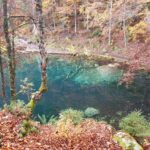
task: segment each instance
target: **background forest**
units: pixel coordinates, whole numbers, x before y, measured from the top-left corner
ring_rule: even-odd
[[[78,52],[88,54],[103,54],[110,55],[116,57],[120,60],[128,60],[133,62],[131,62],[133,69],[141,67],[145,67],[149,69],[149,49],[150,19],[150,5],[148,0],[100,0],[102,1],[94,0],[95,1],[89,0],[84,1],[80,0],[43,0],[43,12],[45,36],[44,38],[46,47],[49,48],[54,48],[63,50],[67,50],[73,53],[77,53]],[[26,0],[22,1],[16,0],[11,0],[9,3],[9,15],[11,19],[11,27],[15,32],[15,38],[23,38],[29,42],[33,42],[33,43],[37,40],[36,37],[37,31],[35,26],[36,24],[35,9],[35,4],[34,0],[30,1]],[[1,18],[0,22],[1,26],[0,32],[2,38],[3,35],[2,22],[2,8],[1,11]],[[4,41],[1,37],[1,46],[5,47],[2,45]],[[19,47],[16,42],[16,47],[20,48]],[[19,44],[23,46],[23,43]]]

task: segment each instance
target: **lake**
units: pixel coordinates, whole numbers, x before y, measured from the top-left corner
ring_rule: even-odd
[[[43,95],[41,101],[39,101],[34,111],[34,114],[44,114],[48,116],[54,115],[58,115],[60,111],[68,108],[72,108],[82,110],[84,110],[89,107],[94,107],[100,111],[99,117],[103,117],[111,119],[113,117],[119,117],[120,114],[125,115],[131,111],[136,110],[141,110],[144,114],[148,116],[150,109],[150,73],[136,73],[135,80],[131,86],[127,88],[118,84],[124,71],[116,67],[116,64],[107,64],[103,65],[95,61],[85,60],[86,59],[71,57],[49,56],[49,60],[47,68],[48,86],[48,92]],[[22,83],[21,80],[28,78],[28,82],[32,82],[34,86],[33,89],[38,90],[40,83],[40,67],[39,56],[33,55],[25,55],[23,56],[17,56],[17,68],[16,72],[17,84],[17,90],[18,92]],[[18,99],[24,100],[27,104],[28,99],[26,94],[18,94]],[[7,97],[9,99],[8,79],[6,79],[7,87],[6,85]],[[8,78],[8,73],[5,68],[5,77]]]

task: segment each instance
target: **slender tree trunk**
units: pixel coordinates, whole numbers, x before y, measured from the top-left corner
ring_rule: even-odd
[[[86,28],[88,32],[89,30],[89,14],[87,14],[86,19]]]
[[[126,0],[124,0],[124,4],[123,17],[123,25],[124,39],[124,43],[126,49],[127,47],[127,40],[126,27]]]
[[[56,25],[55,16],[54,13],[52,19],[53,17],[53,25],[54,31],[56,29]]]
[[[74,7],[74,30],[76,34],[77,32],[77,4],[75,0]]]
[[[86,28],[88,32],[89,29],[89,11],[86,16]],[[89,0],[87,0],[87,5],[89,2]]]
[[[53,14],[52,12],[53,25],[54,31],[56,28],[56,13],[55,15],[56,9],[56,1],[54,0],[53,3]]]
[[[8,63],[9,67],[10,81],[10,86],[11,100],[16,101],[16,92],[15,77],[15,72],[14,68],[15,69],[13,61],[14,53],[12,49],[12,44],[10,38],[9,29],[8,12],[7,7],[8,9],[7,4],[7,0],[3,0],[3,13],[4,21],[3,25],[5,37],[7,47]]]
[[[16,64],[15,51],[15,42],[14,44],[15,33],[13,29],[12,34],[12,57],[13,69],[16,70]],[[14,70],[14,72],[15,72],[15,71]]]
[[[44,44],[44,27],[42,12],[42,0],[36,0],[36,11],[37,21],[38,37],[38,42],[39,48],[41,59],[41,69],[42,77],[41,75],[42,85],[44,85],[40,87],[43,88],[39,90],[41,90],[42,93],[42,91],[47,89],[46,85],[47,81],[46,66],[47,68],[47,55]]]
[[[58,6],[60,6],[60,0],[56,0],[57,7]]]
[[[14,88],[15,92],[15,101],[16,99],[16,87],[15,82],[16,84],[16,72],[15,74],[16,68],[16,63],[15,50],[15,41],[14,43],[15,33],[13,28],[12,35],[12,62],[13,68],[13,72],[12,73],[14,74],[12,74],[14,82],[13,84],[15,85]]]
[[[42,92],[46,91],[47,87],[46,88],[47,80],[46,70],[47,64],[47,55],[44,44],[44,28],[43,23],[44,25],[43,21],[42,10],[42,0],[35,0],[36,4],[36,12],[37,22],[38,38],[37,37],[38,41],[37,41],[38,43],[40,52],[41,60],[41,73],[42,73],[41,77],[42,83],[41,82],[40,92]]]
[[[3,67],[2,54],[1,47],[0,50],[0,67],[1,79],[2,88],[1,86],[2,89],[2,92],[4,103],[6,103],[6,98],[5,87],[5,83],[4,72]]]
[[[36,25],[38,33],[37,36],[38,36],[37,39],[38,44],[40,53],[41,65],[41,84],[39,90],[37,92],[33,93],[30,101],[28,104],[28,107],[30,107],[32,111],[34,108],[35,103],[40,100],[43,93],[47,91],[47,75],[46,71],[47,63],[47,55],[44,44],[44,28],[43,26],[44,22],[43,24],[42,8],[42,0],[35,0],[36,6],[36,17],[37,21]]]
[[[110,0],[109,13],[109,33],[108,37],[109,35],[108,40],[108,44],[111,45],[112,37],[112,12],[113,0]]]

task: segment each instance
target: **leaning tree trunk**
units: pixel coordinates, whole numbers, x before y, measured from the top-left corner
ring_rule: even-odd
[[[5,37],[7,49],[8,61],[9,68],[10,80],[10,86],[11,100],[15,102],[16,100],[16,87],[15,82],[16,84],[15,79],[15,67],[14,67],[15,65],[13,59],[14,55],[13,57],[14,54],[12,48],[10,37],[9,30],[9,24],[8,20],[9,21],[7,5],[7,0],[3,0],[3,14],[4,20],[3,25]]]
[[[32,112],[32,109],[33,111],[36,102],[41,99],[42,94],[47,91],[47,75],[46,71],[47,63],[47,55],[44,44],[44,28],[43,26],[44,22],[43,24],[42,8],[42,0],[35,0],[36,6],[36,17],[37,21],[36,25],[38,33],[37,36],[38,36],[37,39],[38,44],[40,53],[41,65],[41,84],[39,90],[37,92],[33,93],[30,101],[28,104],[28,107],[30,107]]]
[[[36,9],[37,23],[38,35],[38,39],[37,37],[38,41],[36,42],[38,42],[40,54],[41,60],[41,85],[39,91],[42,93],[46,91],[47,89],[47,76],[46,72],[47,62],[47,55],[44,44],[44,28],[43,23],[44,25],[43,21],[42,10],[42,0],[35,0],[36,2]]]

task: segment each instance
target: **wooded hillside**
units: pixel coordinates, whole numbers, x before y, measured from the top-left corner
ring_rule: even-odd
[[[149,0],[85,0],[87,1],[79,0],[43,0],[43,14],[44,22],[45,40],[47,48],[65,49],[73,53],[83,53],[88,55],[93,54],[100,54],[109,55],[114,57],[121,61],[126,60],[130,65],[130,72],[143,68],[149,70],[150,63],[149,59],[150,53],[150,4]],[[35,4],[34,0],[23,0],[25,1],[17,0],[10,0],[8,3],[10,21],[11,25],[10,34],[13,30],[16,38],[21,38],[28,39],[30,38],[29,42],[33,43],[37,40],[36,36],[38,33],[36,26],[36,19]],[[0,21],[1,27],[0,25],[1,45],[4,41],[2,37],[3,37],[2,15],[3,15],[1,10],[0,15],[1,17]]]

